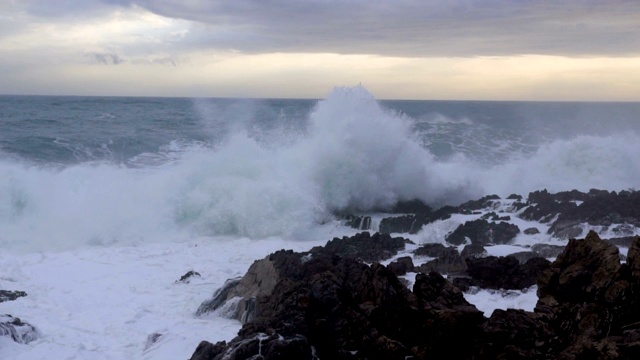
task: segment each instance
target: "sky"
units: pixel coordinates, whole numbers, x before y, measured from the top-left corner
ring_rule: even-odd
[[[107,0],[0,0],[0,94],[309,98],[323,98],[333,87],[362,84],[379,99],[640,101],[640,0],[481,0]]]

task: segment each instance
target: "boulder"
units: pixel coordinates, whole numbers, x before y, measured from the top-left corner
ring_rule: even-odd
[[[8,301],[12,301],[18,299],[18,298],[27,296],[27,293],[23,291],[18,291],[0,290],[0,303]]]
[[[17,343],[26,344],[39,338],[41,333],[32,325],[10,315],[0,315],[0,336],[7,336]]]
[[[397,259],[389,264],[387,267],[397,276],[401,276],[406,274],[408,272],[412,272],[414,269],[414,265],[411,257],[406,256]]]
[[[446,237],[446,241],[454,245],[462,245],[468,237],[472,243],[476,243],[484,245],[491,244],[506,244],[515,238],[520,231],[516,225],[504,222],[496,223],[485,221],[487,220],[479,219],[478,220],[468,221],[461,225]]]
[[[501,257],[489,256],[482,258],[468,258],[465,260],[467,264],[467,273],[473,281],[470,285],[493,289],[522,289],[530,287],[536,284],[538,278],[549,265],[549,261],[539,257],[531,258],[522,265],[516,257],[511,256]]]

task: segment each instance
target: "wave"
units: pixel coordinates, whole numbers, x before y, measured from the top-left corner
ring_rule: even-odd
[[[0,161],[0,247],[16,249],[62,249],[87,245],[132,244],[156,241],[180,241],[196,236],[226,235],[259,238],[274,236],[303,240],[309,229],[332,220],[335,213],[346,211],[369,211],[390,206],[400,200],[418,199],[434,205],[457,203],[492,193],[505,195],[547,188],[552,191],[597,188],[616,190],[638,187],[640,166],[634,159],[640,148],[636,135],[584,136],[547,143],[531,155],[516,154],[503,164],[486,167],[460,154],[439,160],[422,146],[413,129],[413,119],[381,106],[364,87],[336,88],[325,100],[319,101],[309,116],[307,132],[286,135],[283,142],[274,137],[268,141],[245,129],[238,128],[213,145],[206,146],[201,143],[172,142],[164,155],[142,154],[134,159],[138,167],[127,167],[105,162],[79,164],[58,168],[28,165],[11,160]]]

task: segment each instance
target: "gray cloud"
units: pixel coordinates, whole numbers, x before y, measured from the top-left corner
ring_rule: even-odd
[[[101,64],[108,65],[118,65],[123,63],[127,61],[115,53],[100,53],[94,52],[92,53],[87,53],[84,55],[91,60]]]
[[[300,0],[237,0],[233,1],[201,0],[184,1],[180,0],[102,0],[107,4],[125,6],[136,5],[166,17],[185,19],[199,23],[175,46],[228,49],[251,53],[264,52],[311,52],[360,53],[403,56],[491,56],[527,54],[578,56],[630,56],[640,54],[640,3],[636,0],[596,1],[592,0],[548,1],[489,0],[485,1],[454,0],[446,1],[403,0],[363,1],[326,0],[322,1]]]

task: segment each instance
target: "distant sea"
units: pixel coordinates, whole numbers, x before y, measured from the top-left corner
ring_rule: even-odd
[[[616,191],[640,187],[640,103],[445,101],[379,101],[363,87],[333,89],[326,99],[318,100],[104,97],[0,96],[0,249],[62,249],[88,245],[134,244],[208,236],[303,239],[314,229],[335,219],[335,214],[346,211],[366,213],[392,205],[399,200],[419,199],[431,205],[455,204],[489,194],[507,195],[545,189],[549,191],[603,189]]]

